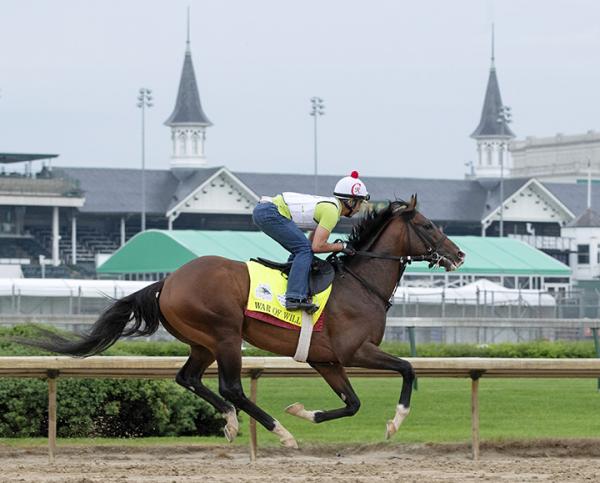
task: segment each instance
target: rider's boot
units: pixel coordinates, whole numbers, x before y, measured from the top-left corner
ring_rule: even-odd
[[[311,302],[307,299],[286,298],[285,305],[286,309],[290,311],[296,311],[298,310],[305,311],[310,314],[315,313],[320,307]]]

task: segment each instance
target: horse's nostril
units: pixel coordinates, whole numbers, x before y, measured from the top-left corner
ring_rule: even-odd
[[[457,255],[458,255],[459,259],[463,260],[465,257],[465,253],[461,251],[459,251]]]

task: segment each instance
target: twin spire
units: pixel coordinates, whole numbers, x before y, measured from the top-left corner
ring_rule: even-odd
[[[496,73],[495,62],[495,49],[494,26],[492,23],[491,56],[491,65],[480,122],[476,129],[471,135],[472,138],[477,139],[490,137],[511,139],[515,137],[502,114],[503,105]]]
[[[186,48],[182,72],[175,107],[169,118],[165,121],[165,125],[172,126],[179,124],[199,124],[207,127],[212,125],[202,108],[199,94],[191,55],[190,38],[190,26],[189,7],[188,7]]]
[[[204,147],[206,135],[206,128],[212,126],[212,122],[208,118],[202,108],[191,54],[190,39],[190,17],[188,6],[186,47],[183,66],[174,110],[164,124],[171,127],[172,137],[172,147],[171,168],[195,169],[206,165]]]

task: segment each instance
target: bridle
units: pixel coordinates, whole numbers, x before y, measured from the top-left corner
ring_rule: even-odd
[[[439,253],[439,248],[447,239],[445,233],[439,240],[435,241],[430,235],[419,230],[413,222],[415,211],[407,213],[401,213],[400,216],[405,222],[408,229],[407,234],[408,253],[411,253],[411,232],[413,232],[426,248],[427,254],[415,256],[408,255],[402,256],[398,256],[366,250],[359,250],[355,252],[355,256],[362,256],[372,258],[390,260],[399,262],[398,276],[395,285],[397,287],[404,272],[407,266],[414,261],[428,261],[430,268],[438,264],[444,259]],[[387,311],[393,305],[390,298],[383,295],[376,287],[345,264],[338,257],[338,252],[329,256],[328,259],[338,271],[345,271],[361,283],[364,287],[375,295],[384,302]],[[371,247],[394,218],[393,216],[385,223],[384,223],[371,240],[367,247]]]

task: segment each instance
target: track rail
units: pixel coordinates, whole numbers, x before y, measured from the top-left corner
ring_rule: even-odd
[[[188,358],[182,357],[119,357],[101,356],[82,359],[65,357],[40,356],[36,357],[0,357],[0,377],[46,378],[48,382],[49,392],[49,457],[53,462],[56,452],[57,381],[60,377],[89,378],[173,378]],[[533,378],[543,377],[556,378],[600,378],[600,359],[521,359],[499,358],[406,358],[413,365],[418,377],[447,377],[468,378],[472,380],[471,400],[472,404],[472,450],[474,459],[479,459],[479,402],[478,397],[479,381],[480,377]],[[262,377],[321,377],[308,364],[298,363],[287,357],[243,357],[242,376],[251,378],[251,398],[256,401],[258,379]],[[384,377],[397,376],[395,372],[355,368],[347,368],[347,374],[352,377]],[[250,420],[250,456],[253,461],[256,457],[256,423]],[[205,377],[216,377],[218,368],[215,363],[206,370]]]

